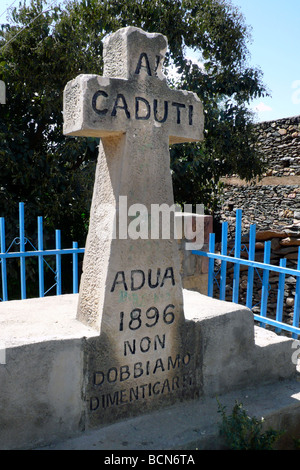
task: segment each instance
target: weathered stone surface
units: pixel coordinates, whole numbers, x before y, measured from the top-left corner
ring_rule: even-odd
[[[286,300],[286,304],[288,307],[292,307],[294,306],[294,302],[295,302],[293,297],[288,297]]]
[[[287,134],[287,130],[285,129],[279,129],[278,131],[280,135],[286,135]]]
[[[208,251],[209,234],[213,232],[213,217],[208,215],[204,215],[184,213],[176,213],[174,218],[179,219],[181,224],[189,221],[188,228],[192,229],[192,233],[183,231],[183,237],[178,240],[181,270],[181,275],[183,288],[193,290],[207,295],[208,269],[208,258],[193,254],[192,250],[186,250],[186,244],[194,240],[199,240],[204,243],[200,251]]]
[[[266,171],[261,180],[255,180],[250,184],[233,177],[223,179],[225,185],[223,197],[224,201],[223,206],[220,210],[221,219],[228,219],[232,210],[238,208],[243,209],[245,224],[256,223],[258,230],[279,230],[285,225],[291,224],[296,219],[300,209],[300,145],[299,132],[300,116],[290,117],[275,121],[258,123],[256,127],[258,138],[258,146],[266,161]]]
[[[122,369],[122,381],[120,374],[122,364],[118,364],[118,379],[120,387],[112,395],[102,395],[100,381],[102,368],[92,369],[90,359],[98,352],[92,346],[98,344],[99,336],[92,328],[88,328],[76,319],[77,294],[6,302],[0,302],[0,344],[6,345],[6,364],[0,364],[0,449],[27,449],[53,444],[78,434],[83,437],[95,419],[94,415],[103,415],[98,427],[102,429],[110,409],[116,421],[122,416],[125,400],[130,400],[130,393],[126,392],[126,370]],[[241,306],[209,298],[198,293],[183,290],[185,318],[184,333],[189,351],[193,351],[194,357],[184,368],[187,372],[192,363],[196,367],[198,392],[201,401],[206,397],[217,397],[231,390],[235,395],[244,386],[283,383],[282,379],[295,378],[296,367],[291,360],[294,341],[254,326],[253,316],[249,310]],[[131,393],[132,409],[128,416],[140,415],[143,404],[143,394],[154,393],[163,405],[167,404],[179,381],[168,382],[158,379],[152,382],[147,374],[147,363],[145,361],[139,395]],[[89,381],[96,378],[96,384],[91,397],[87,397],[85,390]],[[189,373],[185,378],[185,391],[189,390]],[[180,368],[177,360],[175,364],[176,376]],[[142,365],[138,364],[135,370],[141,372]],[[114,379],[114,370],[110,371],[110,379]],[[169,413],[168,408],[157,412]],[[128,419],[122,423],[128,428]],[[86,398],[91,398],[87,407]],[[103,404],[108,406],[103,413]],[[176,421],[173,410],[172,420]],[[140,416],[141,422],[147,418]]]
[[[258,231],[256,234],[256,240],[262,241],[266,241],[271,239],[274,238],[282,238],[286,236],[286,233],[284,232],[273,230],[265,230],[263,231]]]
[[[257,230],[257,238],[255,260],[263,262],[264,241],[271,241],[271,264],[278,265],[281,258],[286,258],[288,268],[297,269],[298,251],[300,235],[300,228],[296,222],[297,207],[300,207],[300,197],[299,186],[293,185],[269,185],[265,186],[262,184],[254,186],[232,185],[226,189],[225,194],[229,193],[230,201],[230,211],[223,207],[227,210],[222,211],[222,219],[230,222],[229,229],[230,239],[227,245],[233,247],[231,242],[235,237],[235,219],[232,215],[234,209],[239,208],[243,209],[243,242],[248,248],[249,236],[249,229],[251,224],[256,224]],[[278,282],[271,282],[270,287],[268,306],[268,315],[275,317]],[[255,279],[253,305],[260,302],[261,279],[259,277]],[[293,306],[285,304],[283,312],[285,322],[291,323],[294,312]],[[286,285],[285,297],[294,297],[294,287],[286,280]],[[246,294],[246,288],[240,287],[240,302],[245,304]],[[285,183],[291,182],[292,177],[286,177]],[[226,300],[231,300],[229,293]],[[283,176],[277,180],[285,180]],[[275,299],[275,303],[271,299]]]
[[[281,240],[280,244],[283,246],[300,246],[300,239],[297,239],[288,237]]]
[[[218,402],[215,397],[200,399],[175,405],[171,408],[154,412],[146,416],[134,418],[98,429],[77,437],[61,442],[56,445],[44,447],[43,450],[94,450],[111,451],[129,449],[137,449],[146,453],[164,449],[166,456],[169,450],[173,451],[173,463],[187,462],[188,450],[228,450],[228,445],[220,434],[220,413],[218,413]],[[262,430],[264,432],[271,428],[278,431],[286,430],[275,446],[275,450],[295,450],[295,441],[300,435],[300,402],[299,383],[297,379],[289,381],[282,381],[278,383],[238,390],[219,397],[219,401],[228,411],[232,410],[236,402],[242,403],[249,416],[256,417],[263,417]],[[157,455],[158,463],[163,463],[163,455]],[[115,454],[111,452],[111,461]],[[202,455],[197,452],[199,459]]]
[[[166,205],[171,209],[174,204],[170,167],[169,144],[195,141],[203,139],[203,110],[201,102],[194,93],[170,89],[161,71],[162,62],[167,48],[167,40],[162,34],[147,33],[138,28],[126,27],[109,36],[104,43],[104,76],[81,75],[66,85],[64,96],[64,133],[69,135],[101,137],[99,154],[79,296],[78,319],[97,330],[100,335],[90,346],[96,354],[90,354],[88,363],[89,379],[86,389],[91,424],[124,417],[136,407],[142,412],[161,402],[193,395],[197,385],[191,353],[183,337],[184,316],[178,245],[173,232],[174,223],[171,215],[171,230],[168,237],[151,237],[152,223],[150,215],[154,205]],[[137,213],[128,211],[140,204],[146,209],[147,233],[132,237],[129,232]],[[174,389],[172,394],[162,397],[153,386],[158,382]],[[122,407],[111,408],[106,400],[113,400],[122,390]],[[134,396],[145,397],[133,406]],[[126,197],[126,209],[120,205]]]
[[[0,449],[14,449],[45,445],[78,433],[85,429],[137,415],[182,400],[202,396],[211,397],[254,384],[273,383],[296,377],[296,365],[292,360],[294,341],[255,327],[252,311],[239,305],[218,301],[194,292],[182,291],[177,258],[177,239],[166,240],[128,239],[114,240],[113,235],[111,206],[117,212],[120,194],[128,195],[129,203],[143,203],[148,208],[151,203],[173,202],[167,153],[169,142],[199,139],[198,119],[195,134],[183,121],[183,111],[188,109],[188,126],[194,126],[194,117],[201,114],[201,105],[194,95],[176,92],[169,97],[176,100],[170,104],[175,108],[175,122],[167,123],[167,107],[160,116],[154,97],[152,109],[149,99],[163,80],[160,67],[167,41],[160,35],[150,35],[135,28],[125,28],[109,38],[105,48],[107,79],[81,76],[67,87],[65,104],[66,132],[77,135],[99,135],[102,139],[91,214],[91,221],[77,319],[76,310],[78,296],[61,296],[0,303],[0,348],[6,348],[5,361],[0,362]],[[131,108],[120,88],[120,79],[128,92],[139,90]],[[118,91],[115,101],[108,101],[115,86]],[[82,95],[91,100],[88,106],[82,101]],[[136,88],[131,90],[131,80],[135,80]],[[286,281],[294,286],[295,278]],[[129,54],[133,47],[137,55]],[[154,47],[147,46],[153,39]],[[136,137],[142,133],[142,141]]]

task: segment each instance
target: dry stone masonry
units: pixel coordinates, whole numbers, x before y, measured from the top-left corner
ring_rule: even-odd
[[[225,185],[223,199],[223,205],[220,212],[221,220],[229,221],[229,231],[231,240],[234,240],[235,220],[235,209],[243,209],[243,243],[246,248],[249,241],[249,224],[257,224],[256,260],[263,262],[264,241],[271,241],[271,264],[279,265],[280,258],[287,258],[287,266],[296,269],[297,265],[298,249],[300,242],[300,116],[274,121],[264,122],[257,124],[258,144],[265,157],[267,164],[267,169],[261,181],[251,184],[246,184],[237,178],[223,178]],[[291,276],[286,279],[285,291],[284,321],[291,321],[293,311],[296,279]],[[276,310],[278,276],[272,276],[270,280],[270,292],[268,308],[268,313],[271,317]],[[240,289],[240,302],[244,302],[246,297],[247,277],[247,272],[242,269]],[[254,305],[259,303],[261,291],[261,279],[256,275],[254,290]],[[227,300],[231,299],[229,287],[227,293]],[[232,275],[232,266],[229,270],[229,280]],[[232,248],[233,242],[229,243],[229,252]],[[246,249],[241,255],[247,257]]]
[[[270,122],[263,122],[257,125],[258,139],[260,147],[267,159],[268,165],[269,167],[265,176],[282,177],[287,177],[300,176],[300,152],[299,148],[300,144],[300,116],[299,116],[288,118]]]
[[[266,159],[267,170],[261,181],[251,184],[247,184],[237,178],[223,178],[225,185],[223,199],[223,205],[220,213],[221,219],[233,220],[234,210],[238,208],[243,209],[244,223],[244,230],[248,228],[250,223],[256,223],[259,230],[270,229],[277,229],[285,225],[297,224],[300,219],[300,116],[273,121],[257,123],[258,143]]]

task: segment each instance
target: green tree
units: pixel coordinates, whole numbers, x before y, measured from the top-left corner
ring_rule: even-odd
[[[214,210],[218,198],[220,176],[234,173],[249,180],[262,172],[261,158],[255,146],[252,118],[246,106],[252,99],[266,94],[260,71],[248,65],[248,31],[241,14],[228,0],[70,0],[56,6],[57,2],[42,0],[32,0],[30,6],[20,3],[18,8],[12,10],[6,24],[2,25],[0,33],[0,79],[5,81],[7,88],[7,104],[0,107],[0,209],[7,221],[7,230],[15,237],[15,220],[12,211],[19,201],[24,201],[31,217],[27,224],[29,233],[35,231],[35,215],[43,215],[48,229],[62,228],[66,243],[73,239],[83,245],[85,240],[97,155],[98,139],[68,138],[62,135],[62,98],[65,84],[81,73],[103,73],[102,40],[107,34],[127,25],[137,26],[149,31],[158,31],[168,36],[169,46],[165,65],[174,64],[179,74],[178,87],[192,90],[198,94],[205,107],[205,141],[199,144],[174,146],[171,150],[171,163],[175,198],[178,203],[205,203],[207,210]],[[196,64],[187,59],[187,47],[198,51],[202,63]],[[169,77],[170,86],[175,85]]]

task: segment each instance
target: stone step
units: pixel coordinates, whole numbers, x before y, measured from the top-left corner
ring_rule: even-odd
[[[270,427],[274,429],[286,431],[275,446],[279,449],[293,449],[295,439],[300,437],[300,402],[299,379],[296,379],[259,387],[247,388],[217,397],[199,399],[179,404],[144,415],[129,419],[80,434],[74,438],[37,449],[41,450],[87,450],[118,451],[140,450],[144,451],[161,450],[209,450],[226,449],[226,443],[219,433],[219,426],[221,422],[221,416],[218,412],[218,402],[225,407],[228,416],[231,412],[236,400],[240,402],[251,417],[264,418],[263,431]]]
[[[97,332],[75,320],[78,294],[6,302],[0,304],[0,345],[5,346],[5,359],[0,366],[0,449],[6,450],[34,448],[60,442],[77,435],[82,430],[107,424],[106,431],[116,429],[107,425],[118,422],[121,430],[116,439],[121,439],[124,428],[124,437],[119,442],[132,442],[126,437],[126,426],[131,422],[138,430],[137,422],[143,427],[146,410],[141,408],[142,395],[130,403],[130,413],[122,416],[124,405],[119,391],[116,402],[103,402],[100,415],[94,405],[94,394],[87,395],[88,380],[92,383],[93,375],[88,375],[86,368],[87,358],[96,353],[90,347],[98,337]],[[145,443],[152,442],[153,449],[160,443],[161,429],[166,431],[166,440],[162,445],[169,449],[168,433],[175,446],[193,446],[191,436],[195,436],[195,446],[204,448],[214,442],[215,436],[203,443],[200,438],[211,435],[201,425],[213,426],[218,416],[215,408],[207,415],[210,404],[216,408],[215,397],[232,393],[232,397],[239,397],[233,390],[243,390],[250,386],[259,388],[272,382],[275,391],[277,385],[296,378],[296,366],[292,359],[297,351],[292,339],[279,336],[265,329],[254,326],[253,315],[250,310],[239,305],[213,299],[192,291],[183,290],[185,319],[183,336],[194,356],[194,378],[191,383],[186,381],[182,383],[182,395],[178,405],[169,408],[174,402],[170,382],[166,382],[164,392],[158,377],[155,381],[144,380],[161,404],[164,399],[164,409],[157,412],[158,406],[152,408],[153,412],[144,426],[150,432],[140,433]],[[109,422],[103,414],[108,411],[121,413]],[[190,391],[187,385],[193,385],[195,401],[190,401],[186,393]],[[173,359],[170,364],[178,370],[180,358]],[[100,418],[98,423],[91,423],[95,411]],[[205,397],[209,401],[195,400],[198,396]],[[187,434],[187,444],[179,440]],[[126,418],[143,415],[133,421]],[[119,423],[123,416],[125,428]],[[169,427],[169,431],[163,426],[164,420]],[[203,418],[210,416],[211,424]],[[298,394],[294,385],[293,394]]]

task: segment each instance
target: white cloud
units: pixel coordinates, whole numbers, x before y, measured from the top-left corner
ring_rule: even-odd
[[[292,84],[292,88],[296,89],[296,90],[292,95],[292,100],[293,104],[300,104],[300,80],[295,80]]]
[[[179,81],[180,77],[180,75],[177,71],[177,69],[173,62],[171,60],[171,64],[164,70],[167,72],[168,76],[168,78],[172,79],[176,82],[175,83]],[[199,67],[203,73],[206,73],[204,65],[204,63],[199,60],[192,55],[191,54],[184,57],[188,60]]]
[[[191,62],[199,67],[202,71],[202,72],[206,72],[205,71],[204,63],[199,60],[196,58],[192,56],[187,56],[186,58],[191,61]]]
[[[264,103],[262,102],[258,103],[260,104],[254,106],[253,109],[258,112],[263,112],[272,111],[272,108]]]

